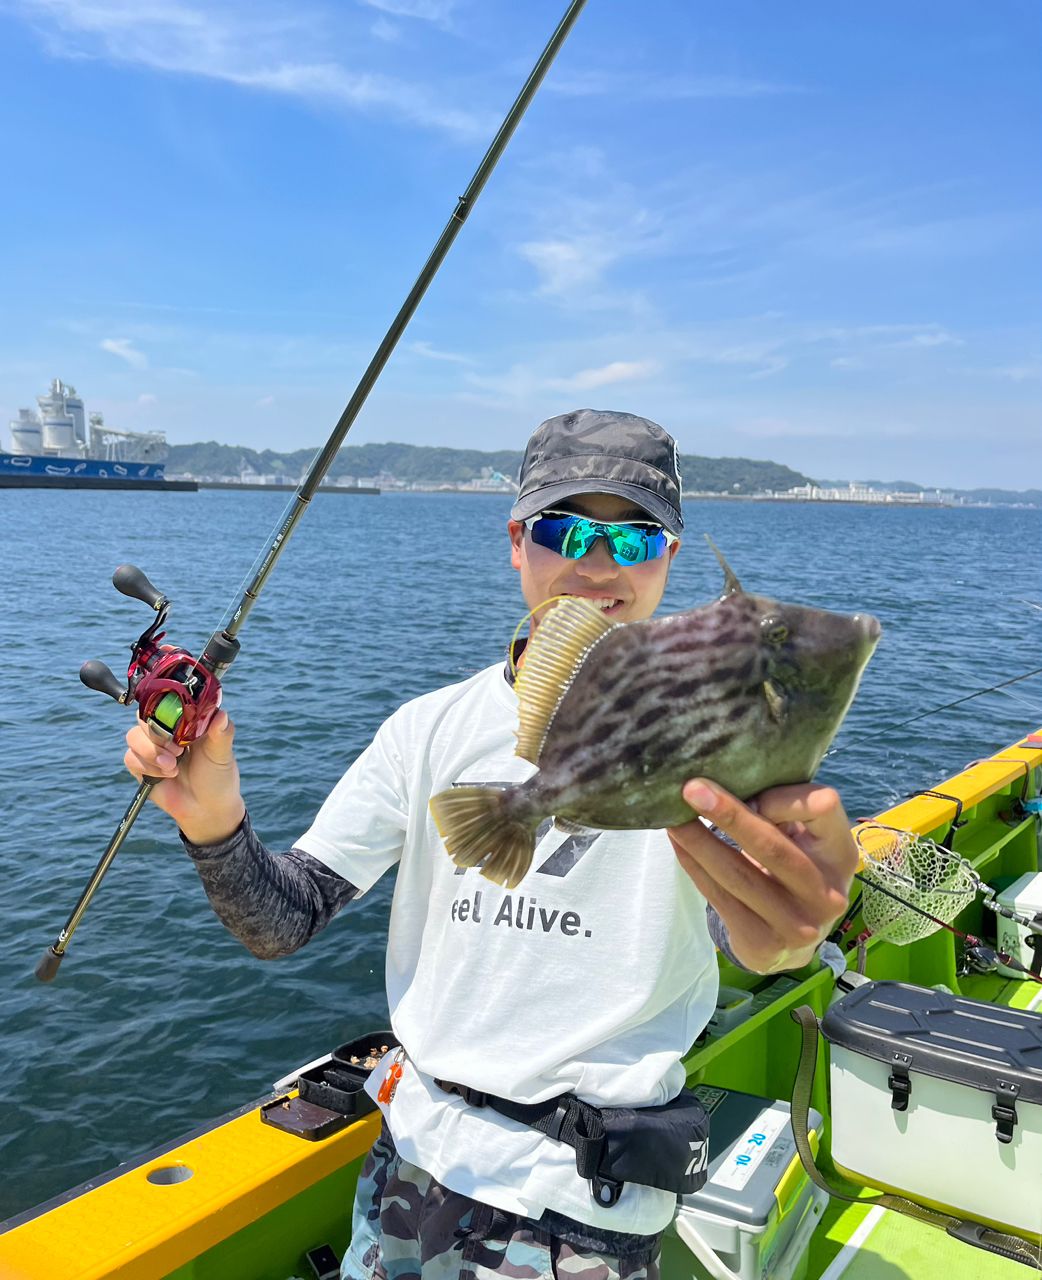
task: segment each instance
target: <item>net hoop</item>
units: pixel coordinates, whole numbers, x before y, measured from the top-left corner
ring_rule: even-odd
[[[874,937],[905,946],[926,937],[953,921],[974,899],[981,888],[981,879],[967,860],[936,842],[912,832],[878,823],[865,823],[855,831],[855,839],[862,861],[859,877],[863,886],[862,914],[866,927]]]

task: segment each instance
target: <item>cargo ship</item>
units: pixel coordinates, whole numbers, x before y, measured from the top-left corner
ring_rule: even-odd
[[[106,427],[102,413],[85,414],[84,403],[74,388],[55,377],[47,393],[37,397],[38,411],[23,407],[9,425],[13,450],[0,450],[0,488],[65,488],[144,489],[166,491],[195,491],[198,487],[195,481],[165,479],[166,439],[162,432],[127,432]]]

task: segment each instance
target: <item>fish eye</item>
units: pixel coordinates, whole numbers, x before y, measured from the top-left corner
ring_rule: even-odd
[[[789,629],[783,621],[774,615],[767,615],[761,621],[760,625],[762,638],[773,646],[780,646],[786,641],[789,635]]]

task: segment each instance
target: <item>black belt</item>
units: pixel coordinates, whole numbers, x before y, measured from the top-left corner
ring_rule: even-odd
[[[598,1172],[605,1151],[606,1141],[605,1127],[598,1108],[582,1101],[572,1094],[565,1094],[538,1103],[522,1104],[454,1082],[435,1079],[434,1084],[446,1092],[459,1095],[471,1106],[478,1108],[488,1107],[505,1117],[535,1129],[554,1140],[563,1142],[574,1148],[578,1175],[591,1181],[594,1198],[608,1208],[618,1202],[624,1183],[613,1178],[601,1177]]]

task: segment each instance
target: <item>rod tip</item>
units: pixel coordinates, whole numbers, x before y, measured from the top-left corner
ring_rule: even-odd
[[[51,982],[56,976],[62,960],[64,958],[63,954],[58,954],[52,947],[48,947],[35,970],[35,977],[42,982]]]

